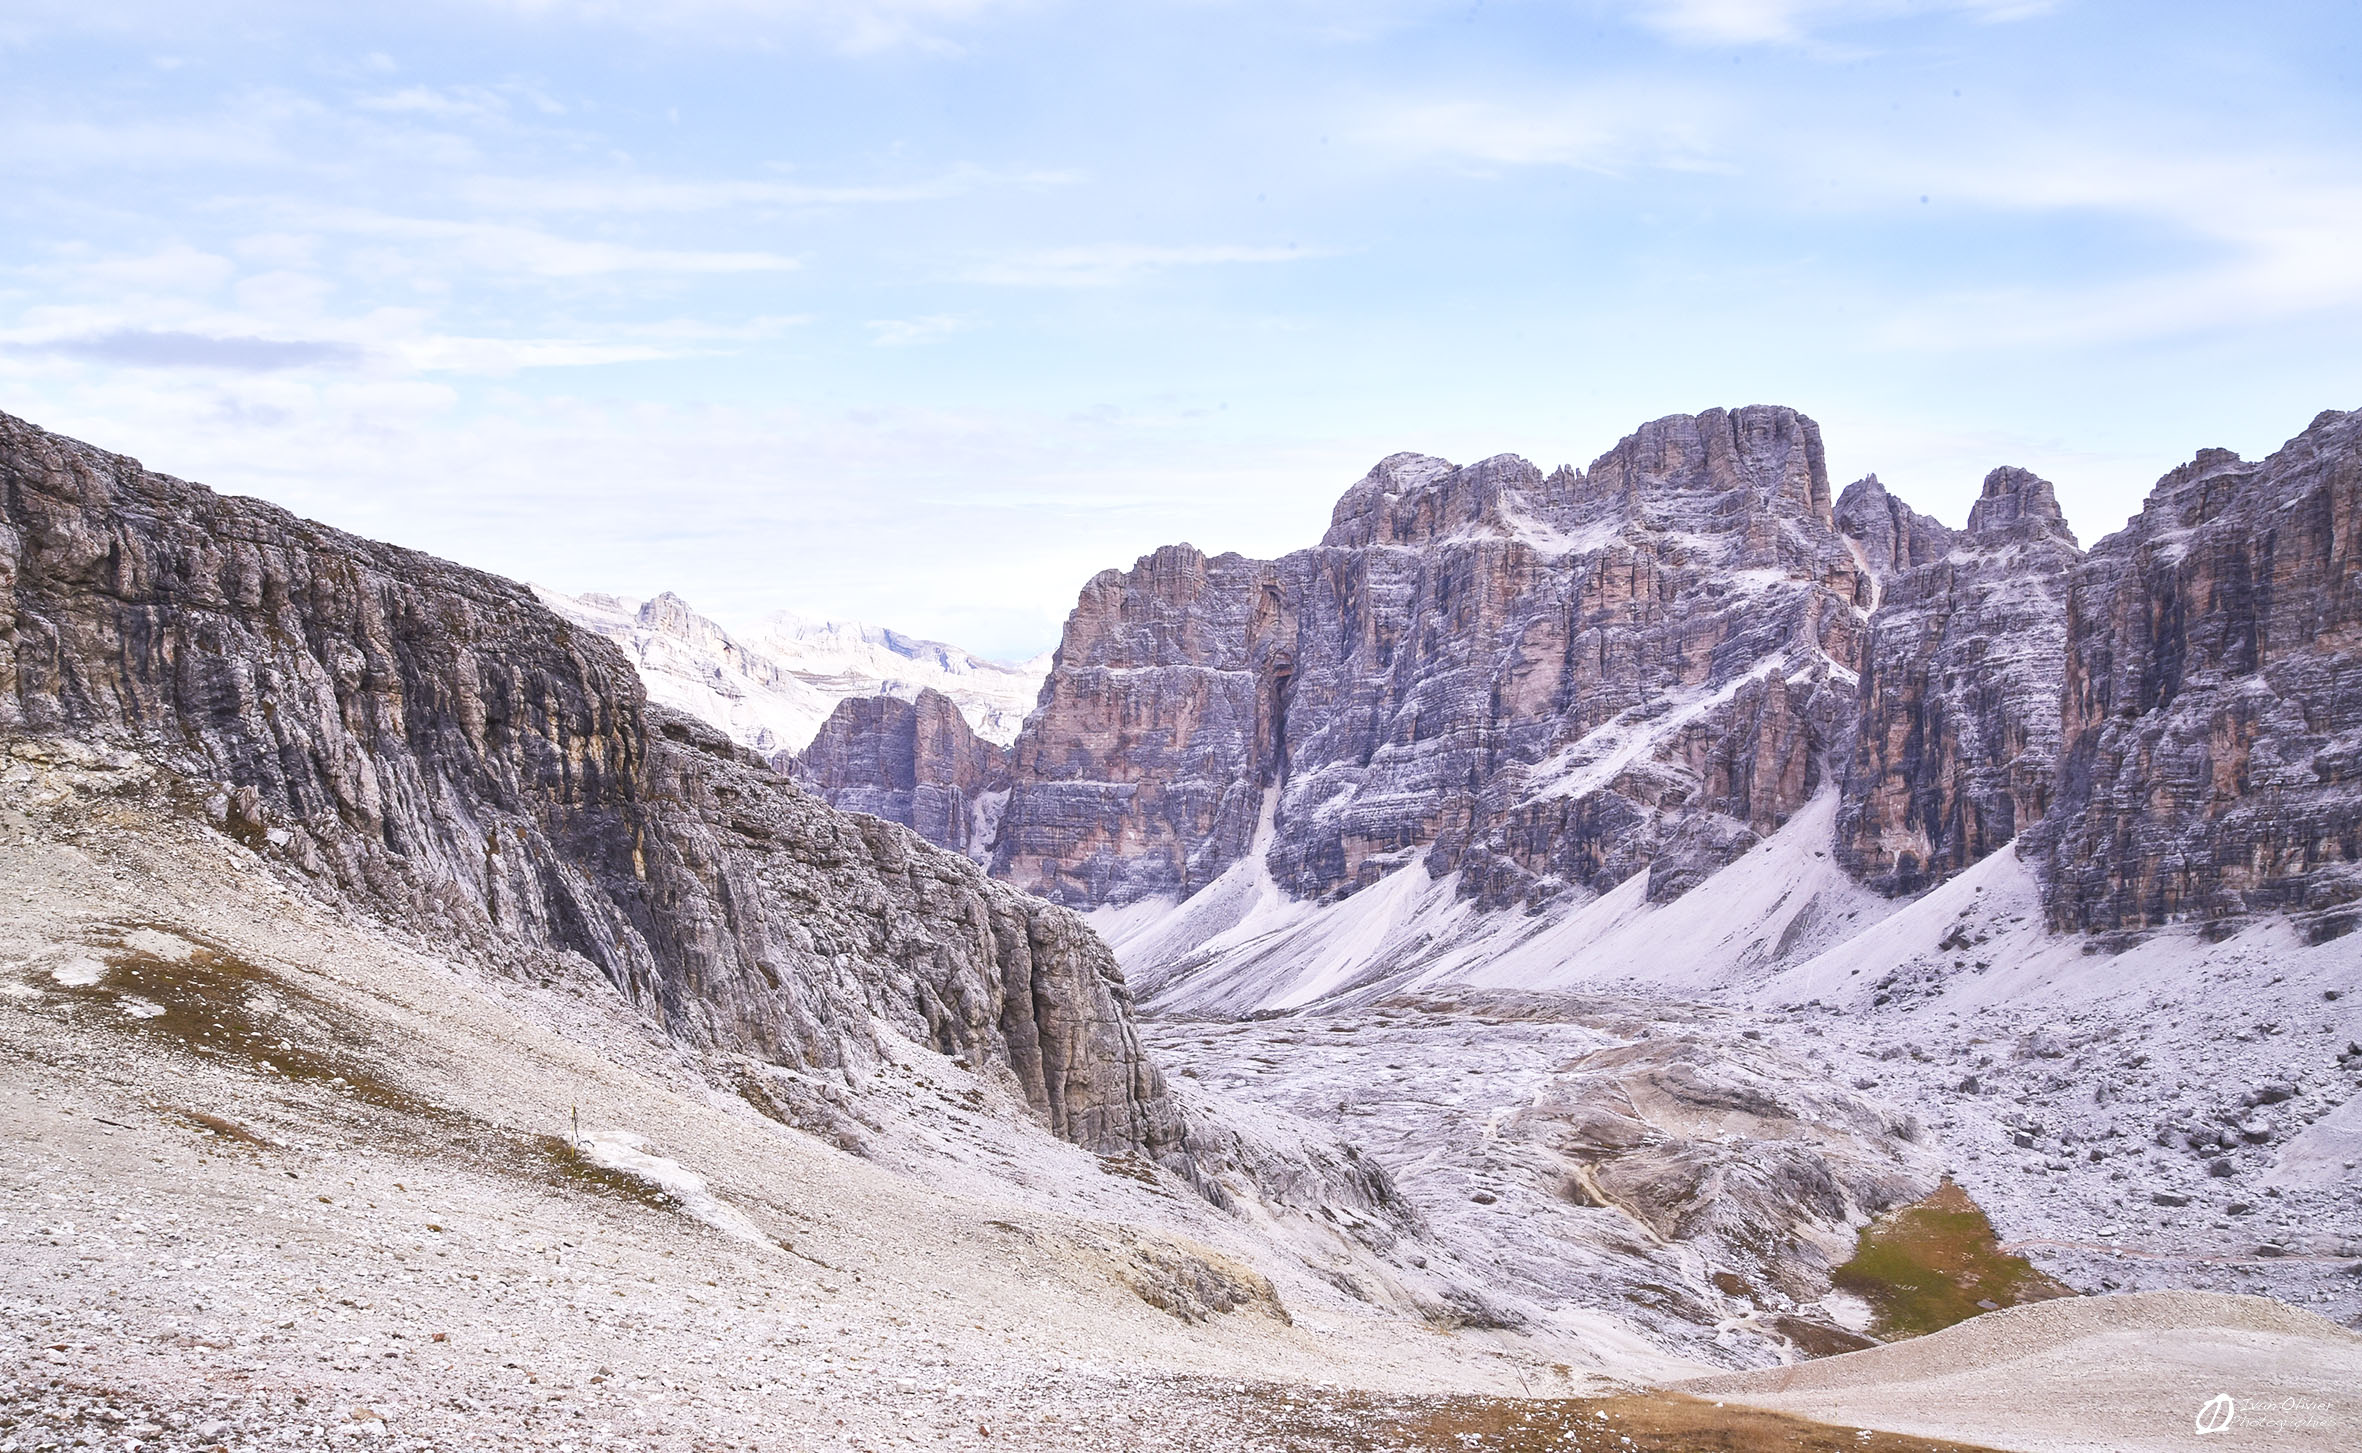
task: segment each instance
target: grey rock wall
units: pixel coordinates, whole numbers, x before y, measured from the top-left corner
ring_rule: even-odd
[[[2127,527],[2099,542],[2073,574],[2068,596],[2062,720],[2063,750],[2053,811],[2029,841],[2045,873],[2050,919],[2061,929],[2142,930],[2176,918],[2214,920],[2273,909],[2306,915],[2323,935],[2351,929],[2362,888],[2362,413],[2328,412],[2262,462],[2211,448],[2165,476]]]
[[[1934,885],[2011,841],[2049,811],[2060,746],[2059,700],[2066,650],[2067,576],[2083,557],[2046,481],[2018,468],[1992,470],[1964,531],[1954,532],[1916,515],[1892,530],[1892,552],[1880,547],[1879,524],[1898,517],[1860,484],[1848,490],[1840,528],[1861,517],[1871,524],[1860,536],[1887,568],[1861,679],[1859,718],[1835,835],[1840,858],[1855,875],[1882,892],[1907,895]]]
[[[1996,469],[1960,531],[1913,511],[1869,476],[1831,504],[1817,427],[1791,410],[1759,407],[1656,420],[1584,470],[1543,471],[1509,455],[1462,467],[1417,454],[1391,455],[1345,493],[1321,545],[1267,562],[1173,546],[1092,580],[1076,606],[1040,709],[1017,744],[994,872],[1061,902],[1090,906],[1193,894],[1253,854],[1294,895],[1334,899],[1416,861],[1487,905],[1539,905],[1646,871],[1652,899],[1680,894],[1773,830],[1817,791],[1839,793],[1836,854],[1860,880],[1887,894],[1915,894],[2020,839],[2042,868],[2058,925],[2109,930],[2287,907],[2335,933],[2354,890],[2357,787],[2354,476],[2362,449],[2352,415],[2331,414],[2261,465],[2211,450],[2164,481],[2140,518],[2084,556],[2045,481],[2023,469]]]
[[[930,688],[908,699],[888,695],[848,698],[840,702],[805,750],[773,759],[802,786],[841,810],[865,813],[911,828],[929,841],[980,860],[988,856],[1010,785],[1008,751],[976,736],[956,702]]]
[[[1195,892],[1249,852],[1271,793],[1267,862],[1279,883],[1303,897],[1349,894],[1416,858],[1490,903],[1545,901],[1572,886],[1600,889],[1649,866],[1652,893],[1672,895],[1774,829],[1821,787],[1827,746],[1846,727],[1871,584],[1836,531],[1817,426],[1792,410],[1755,407],[1657,420],[1585,470],[1542,471],[1509,455],[1462,468],[1419,455],[1392,455],[1343,496],[1322,545],[1269,563],[1173,546],[1090,582],[1071,619],[1042,704],[1020,740],[994,869],[1027,889],[1080,906]]]
[[[877,1019],[1013,1081],[1056,1132],[1095,1150],[1170,1152],[1180,1144],[1179,1118],[1131,1028],[1128,988],[1104,946],[1076,917],[989,880],[976,864],[885,823],[838,814],[702,724],[648,707],[628,663],[608,642],[569,626],[519,585],[212,492],[0,415],[0,719],[19,731],[118,737],[158,754],[194,779],[223,783],[228,822],[305,873],[320,890],[432,935],[516,951],[579,953],[689,1044],[805,1069],[856,1065],[872,1050]]]

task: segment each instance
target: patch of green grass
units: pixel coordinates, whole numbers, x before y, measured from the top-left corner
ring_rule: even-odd
[[[2070,1295],[2074,1292],[2021,1258],[2003,1251],[1986,1215],[1960,1186],[1947,1179],[1932,1195],[1876,1219],[1860,1232],[1855,1256],[1834,1272],[1832,1284],[1869,1302],[1875,1314],[1872,1331],[1884,1341],[1922,1335],[1962,1322],[1987,1310]]]

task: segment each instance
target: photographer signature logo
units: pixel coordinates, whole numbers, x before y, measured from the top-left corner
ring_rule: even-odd
[[[2233,1421],[2235,1410],[2233,1399],[2227,1394],[2217,1394],[2203,1405],[2197,1412],[2194,1423],[2196,1433],[2204,1435],[2226,1431]]]

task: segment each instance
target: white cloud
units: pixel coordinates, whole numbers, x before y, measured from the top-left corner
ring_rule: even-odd
[[[966,330],[971,325],[959,317],[948,315],[930,315],[908,319],[873,320],[865,324],[875,346],[896,347],[934,342],[953,333]]]
[[[646,248],[611,242],[567,237],[516,224],[398,216],[355,209],[335,209],[300,214],[305,227],[390,241],[438,246],[458,263],[488,271],[556,278],[577,278],[621,273],[728,274],[788,271],[802,266],[797,259],[770,252]]]
[[[697,319],[673,319],[615,325],[609,330],[615,337],[710,345],[721,343],[760,341],[778,337],[793,329],[809,325],[814,319],[808,314],[765,315],[726,324]]]
[[[2056,0],[1639,0],[1631,7],[1639,22],[1679,42],[1703,45],[1800,45],[1831,29],[1867,22],[1925,16],[1954,15],[1990,23],[2024,18],[2052,9]]]
[[[81,284],[115,291],[132,290],[144,293],[206,293],[218,289],[234,276],[237,268],[228,258],[182,244],[174,244],[146,254],[85,259],[70,256],[59,266],[42,270],[53,276],[68,275]]]
[[[572,339],[501,338],[431,335],[396,343],[393,350],[405,364],[419,371],[499,376],[525,369],[580,367],[655,360],[680,356],[683,350],[646,344]]]
[[[1184,267],[1295,262],[1330,255],[1325,250],[1284,247],[1229,245],[1195,245],[1103,244],[1039,250],[984,263],[964,273],[966,280],[1006,286],[1092,287],[1119,284],[1147,274]]]
[[[925,179],[894,183],[817,184],[773,179],[690,179],[620,176],[553,178],[479,176],[461,183],[460,195],[474,203],[506,209],[559,212],[692,212],[737,207],[823,207],[932,201],[965,195],[992,186],[1015,186],[1033,189],[1064,185],[1077,179],[1073,173],[1051,172],[1002,173],[962,166]]]
[[[1355,128],[1360,140],[1378,150],[1404,159],[1448,161],[1486,166],[1557,166],[1611,173],[1647,166],[1692,170],[1711,168],[1719,133],[1725,129],[1730,108],[1720,97],[1674,85],[1618,86],[1588,87],[1572,95],[1544,100],[1441,99],[1390,104],[1373,111]]]
[[[956,50],[955,32],[1001,13],[1038,8],[1042,0],[484,0],[488,7],[569,22],[607,24],[693,35],[742,32],[748,26],[793,28],[822,35],[842,50],[858,53],[901,48]]]
[[[211,335],[191,332],[126,328],[96,334],[0,344],[10,353],[52,357],[94,364],[142,369],[200,370],[257,373],[327,366],[346,367],[361,360],[360,349],[335,341]]]
[[[240,238],[231,249],[242,259],[250,263],[270,267],[298,269],[313,267],[319,239],[313,235],[279,232],[263,232]]]
[[[481,120],[504,115],[509,108],[506,99],[493,90],[479,87],[437,88],[419,85],[391,92],[359,97],[353,103],[358,109],[383,113],[423,115],[441,120]]]
[[[254,118],[187,118],[182,120],[104,124],[76,121],[21,121],[0,125],[0,149],[7,171],[21,173],[79,174],[92,169],[118,167],[270,166],[292,161],[271,127]]]
[[[2165,239],[2196,245],[2200,261],[2121,270],[2108,279],[2026,283],[1940,293],[1898,312],[1877,331],[1879,341],[1917,348],[2082,345],[2144,339],[2362,308],[2362,173],[2349,158],[2212,154],[2169,144],[2127,146],[2038,135],[1950,165],[1900,157],[1866,158],[1855,182],[1931,189],[1949,205],[2006,211],[2127,217]]]
[[[242,278],[233,286],[232,293],[241,309],[257,317],[291,320],[313,319],[321,315],[334,288],[330,280],[311,273],[282,270],[257,274]]]

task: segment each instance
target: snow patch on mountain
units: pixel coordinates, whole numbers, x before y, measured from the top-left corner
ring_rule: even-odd
[[[2083,1292],[2187,1287],[2264,1293],[2344,1321],[2362,1316],[2362,1198],[2362,934],[2328,938],[2282,916],[2237,925],[2172,924],[2135,941],[2051,930],[2035,865],[2004,847],[1913,902],[1884,899],[1855,885],[1834,862],[1835,794],[1824,792],[1772,835],[1677,899],[1651,904],[1645,870],[1602,895],[1566,900],[1541,913],[1482,910],[1416,862],[1339,901],[1296,901],[1271,885],[1258,852],[1184,903],[1138,903],[1096,915],[1153,1021],[1176,1026],[1159,1045],[1210,1077],[1230,1062],[1195,1045],[1208,1018],[1308,1041],[1305,1024],[1369,1027],[1450,1004],[1593,1006],[1614,1002],[1662,1024],[1689,1013],[1719,1016],[1809,1067],[1816,1083],[1850,1087],[1917,1117],[1949,1172],[1990,1214],[2005,1241]],[[1452,1084],[1494,1063],[1459,1046],[1390,1046],[1389,1067],[1424,1085]],[[1224,1087],[1237,1096],[1344,1094],[1352,1075],[1293,1087],[1250,1053]],[[1415,1184],[1423,1161],[1406,1149],[1388,1168]],[[1496,1106],[1523,1104],[1517,1085],[1497,1085]]]
[[[597,592],[572,596],[535,586],[543,602],[575,623],[614,641],[630,655],[652,700],[707,720],[742,744],[770,757],[803,749],[842,699],[881,694],[909,698],[930,687],[954,701],[978,737],[1006,746],[1034,707],[1051,661],[1048,653],[1020,664],[991,661],[955,646],[856,622],[813,620],[781,611],[735,632],[702,615],[670,592],[642,601]]]
[[[1837,797],[1825,790],[1777,832],[1691,892],[1665,903],[1650,903],[1646,870],[1611,890],[1552,913],[1485,912],[1460,894],[1457,874],[1436,878],[1415,863],[1340,901],[1323,905],[1290,898],[1272,883],[1260,852],[1252,853],[1185,903],[1156,900],[1090,915],[1149,1004],[1160,1012],[1247,1013],[1289,1009],[1339,997],[1363,1003],[1390,993],[1450,985],[1543,992],[1606,986],[1701,994],[1760,980],[1782,965],[1797,964],[1894,913],[1895,905],[1857,886],[1835,863],[1829,850]]]

